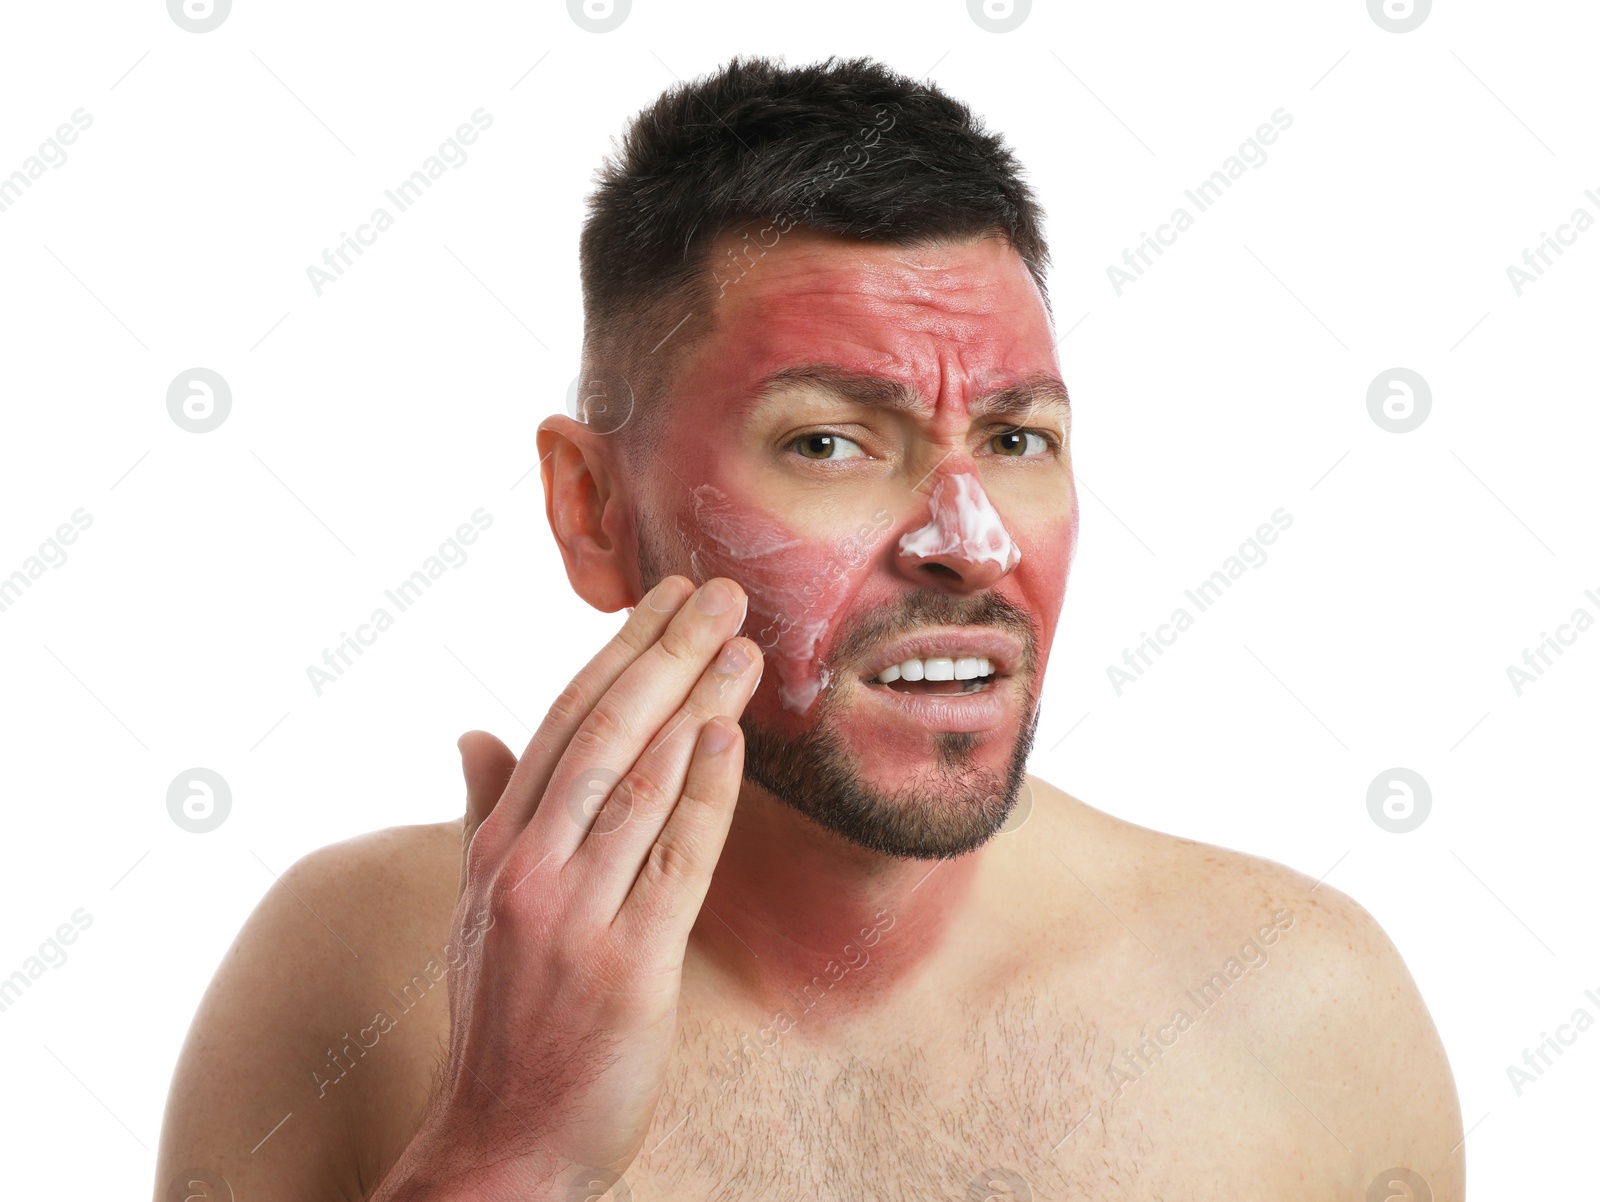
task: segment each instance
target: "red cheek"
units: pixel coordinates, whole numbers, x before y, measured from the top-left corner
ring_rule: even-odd
[[[698,545],[690,550],[690,562],[697,582],[723,575],[742,584],[750,603],[743,632],[760,646],[776,677],[778,701],[787,712],[804,717],[831,681],[821,656],[852,598],[870,591],[867,568],[884,553],[893,516],[882,509],[844,534],[807,538],[751,505],[738,503],[726,492],[710,483],[692,489],[690,521],[685,525],[699,533]],[[1074,495],[1069,515],[1018,539],[1027,548],[1009,576],[1013,584],[996,586],[1034,616],[1041,638],[1035,670],[1042,675],[1062,603],[1066,580],[1077,548],[1079,514]],[[930,506],[930,524],[938,525],[938,506]]]
[[[1078,546],[1079,514],[1074,495],[1070,515],[1045,526],[1040,536],[1022,539],[1026,548],[1017,576],[1026,596],[1024,606],[1039,624],[1039,645],[1037,649],[1036,680],[1042,680],[1053,644],[1072,564]]]
[[[750,611],[743,632],[757,643],[777,672],[779,700],[786,710],[796,714],[808,712],[829,680],[819,655],[842,607],[859,584],[858,575],[875,553],[881,532],[889,525],[889,514],[882,513],[880,522],[863,524],[842,540],[812,540],[799,537],[776,520],[735,505],[728,495],[706,483],[692,490],[694,522],[704,540],[689,556],[699,581],[721,575],[738,581],[747,593]]]

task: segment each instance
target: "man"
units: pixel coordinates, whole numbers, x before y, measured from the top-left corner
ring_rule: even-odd
[[[599,181],[583,237],[585,421],[552,416],[538,433],[548,514],[573,589],[601,611],[632,610],[622,629],[560,696],[520,759],[483,731],[462,736],[465,819],[379,833],[314,853],[292,868],[255,911],[202,1003],[172,1085],[156,1189],[262,1201],[632,1198],[638,1200],[823,1198],[1459,1199],[1464,1191],[1459,1110],[1440,1041],[1402,961],[1375,922],[1351,900],[1284,867],[1119,822],[1023,772],[1078,531],[1066,400],[1045,295],[1041,215],[1008,150],[953,99],[864,59],[795,69],[738,59],[712,78],[673,90],[639,118]]]

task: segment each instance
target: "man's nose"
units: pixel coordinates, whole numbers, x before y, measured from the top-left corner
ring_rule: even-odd
[[[898,569],[906,578],[922,586],[965,592],[989,588],[1013,570],[1022,555],[986,494],[974,472],[944,473],[935,479],[929,497],[927,523],[902,535],[897,547]]]

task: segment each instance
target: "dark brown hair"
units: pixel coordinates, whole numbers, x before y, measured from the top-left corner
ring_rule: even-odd
[[[581,396],[605,395],[600,422],[624,422],[625,442],[636,443],[659,413],[680,356],[708,331],[712,305],[739,263],[708,263],[710,244],[720,233],[752,220],[767,223],[762,243],[794,226],[901,246],[996,235],[1005,238],[1027,265],[1049,309],[1044,277],[1049,261],[1039,208],[1012,152],[961,101],[864,57],[792,68],[760,57],[735,58],[713,75],[673,86],[631,122],[618,149],[598,171],[579,245],[585,340]]]

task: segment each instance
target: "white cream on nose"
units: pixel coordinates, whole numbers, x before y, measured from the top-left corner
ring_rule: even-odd
[[[898,547],[902,554],[924,558],[947,555],[958,555],[971,562],[992,562],[1008,573],[1020,561],[1021,553],[990,502],[975,474],[942,475],[936,482],[930,496],[930,519],[927,524],[902,536]]]

